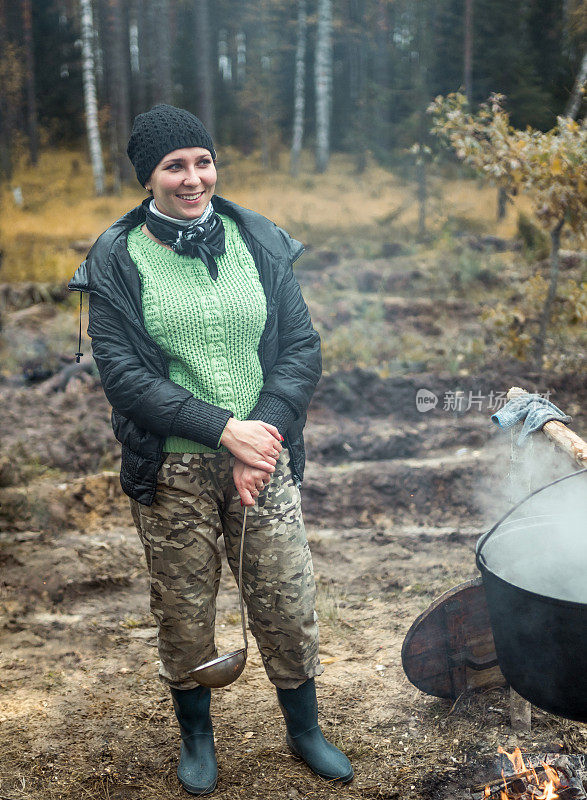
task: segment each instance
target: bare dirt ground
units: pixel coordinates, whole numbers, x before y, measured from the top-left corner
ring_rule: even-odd
[[[304,512],[316,570],[324,674],[319,681],[321,719],[326,735],[347,752],[357,773],[353,784],[341,789],[323,783],[287,753],[281,715],[253,644],[244,675],[232,686],[213,692],[213,713],[220,773],[216,797],[224,799],[378,798],[431,799],[469,797],[466,787],[491,771],[497,747],[518,745],[530,752],[587,752],[587,727],[534,710],[532,733],[514,736],[509,726],[507,691],[498,689],[460,699],[455,704],[421,694],[404,676],[400,658],[401,643],[412,622],[441,592],[477,575],[474,559],[475,538],[508,506],[505,482],[510,440],[491,425],[487,407],[462,413],[443,411],[442,396],[455,389],[486,394],[520,383],[533,390],[555,389],[554,401],[575,415],[574,429],[585,436],[585,389],[574,375],[541,379],[502,365],[458,377],[441,372],[384,378],[357,368],[324,376],[313,402],[307,430],[308,465],[303,491]],[[157,652],[142,554],[117,477],[117,452],[108,425],[109,409],[96,379],[88,374],[70,381],[65,391],[47,392],[47,384],[25,382],[18,349],[24,341],[36,341],[44,364],[70,344],[74,328],[71,313],[43,305],[6,314],[2,347],[8,363],[1,386],[0,532],[0,798],[14,800],[71,798],[165,800],[187,796],[175,779],[179,739],[167,690],[157,679]],[[240,645],[240,626],[235,583],[226,568],[220,589],[217,635],[221,651]],[[442,399],[427,415],[416,411],[415,394],[423,386]],[[411,325],[409,307],[402,324]]]

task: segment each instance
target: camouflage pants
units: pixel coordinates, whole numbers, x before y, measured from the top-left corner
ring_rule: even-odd
[[[157,623],[161,678],[175,688],[188,689],[198,685],[188,671],[218,656],[214,636],[216,602],[221,572],[221,555],[217,540],[223,535],[229,565],[237,580],[243,510],[232,477],[234,458],[229,453],[180,454],[169,453],[160,470],[155,501],[150,507],[131,500],[133,518],[143,545],[150,577],[150,607]],[[300,493],[291,476],[288,451],[284,447],[269,483],[261,492],[255,505],[248,508],[243,567],[243,590],[250,628],[257,642],[268,677],[279,688],[294,688],[323,671],[318,658],[318,634],[313,567],[301,514]]]

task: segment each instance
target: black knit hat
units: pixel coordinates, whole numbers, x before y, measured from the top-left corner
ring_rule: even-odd
[[[201,147],[210,151],[212,158],[216,160],[216,154],[211,137],[201,121],[193,114],[183,109],[160,103],[149,110],[135,117],[127,149],[127,153],[135,169],[138,180],[144,187],[153,170],[165,155],[174,150],[186,147]]]

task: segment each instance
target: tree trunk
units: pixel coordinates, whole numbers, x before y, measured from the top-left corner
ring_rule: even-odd
[[[107,80],[105,64],[104,43],[104,37],[106,36],[105,25],[105,9],[101,0],[93,0],[93,10],[94,34],[93,45],[93,51],[97,96],[102,100],[106,101],[108,97]]]
[[[157,63],[156,56],[156,13],[153,0],[137,0],[137,18],[140,72],[139,79],[141,84],[142,102],[141,110],[143,111],[151,107],[155,101],[155,86],[157,79],[155,72]]]
[[[130,106],[128,72],[128,55],[127,51],[128,37],[123,24],[124,17],[121,6],[121,0],[107,0],[108,14],[107,34],[110,39],[110,71],[109,88],[111,111],[111,144],[113,167],[115,182],[115,190],[119,191],[121,182],[130,182],[133,177],[132,167],[126,155],[126,151],[130,130]]]
[[[244,86],[246,78],[247,58],[247,36],[245,30],[239,30],[236,34],[236,79],[237,85],[240,89]]]
[[[500,221],[504,219],[506,215],[506,210],[509,199],[505,188],[500,186],[498,189],[497,216],[497,220]]]
[[[12,173],[12,161],[11,154],[12,134],[14,126],[13,115],[14,117],[12,98],[7,96],[6,90],[0,93],[0,171],[2,175],[6,180],[10,180]],[[0,0],[0,60],[6,58],[6,44],[8,40],[5,0]]]
[[[578,113],[584,98],[584,88],[587,81],[587,49],[584,53],[579,71],[572,91],[565,112],[565,116],[575,119]]]
[[[332,13],[330,0],[318,0],[315,63],[316,130],[316,169],[318,173],[324,172],[328,165],[330,153],[330,124],[332,77]]]
[[[197,43],[195,63],[197,72],[195,82],[197,93],[197,114],[201,119],[205,126],[212,136],[214,135],[214,103],[213,80],[211,36],[210,16],[208,0],[195,0],[195,39]]]
[[[376,10],[374,77],[377,90],[376,103],[374,111],[377,123],[374,139],[377,143],[379,151],[386,153],[390,146],[390,114],[391,86],[389,32],[389,17],[387,5],[385,0],[378,0]]]
[[[157,0],[157,13],[154,30],[156,38],[154,44],[156,48],[155,59],[154,90],[153,103],[173,104],[173,89],[171,43],[170,10],[169,0]]]
[[[428,0],[420,0],[418,7],[418,62],[416,99],[419,107],[418,128],[418,134],[419,152],[417,160],[417,192],[419,209],[418,214],[418,237],[421,241],[426,237],[427,229],[426,205],[427,201],[427,174],[426,151],[429,123],[426,112],[428,84],[428,60],[430,47],[429,36],[429,28],[432,22],[429,17],[429,5]]]
[[[94,30],[92,14],[91,0],[80,0],[82,43],[82,66],[86,124],[90,157],[94,179],[95,191],[98,196],[103,195],[105,188],[105,179],[99,128],[98,123],[98,109],[94,68],[93,47]]]
[[[464,37],[464,80],[465,92],[469,105],[472,106],[472,70],[473,48],[473,0],[465,0]]]
[[[356,171],[359,174],[365,171],[368,136],[365,123],[366,91],[366,55],[368,51],[368,45],[365,34],[364,4],[363,0],[350,0],[350,11],[349,40],[348,44],[349,52],[349,93],[351,102],[352,128],[352,135],[354,142],[363,142],[362,146],[357,149],[355,161]]]
[[[22,12],[24,39],[25,59],[26,67],[25,71],[27,116],[30,158],[31,164],[36,165],[38,161],[38,128],[35,83],[35,74],[33,41],[31,0],[22,0]]]
[[[218,69],[222,76],[223,82],[228,83],[232,82],[232,60],[229,52],[228,39],[228,32],[225,28],[221,28],[218,32],[218,40],[217,44],[218,54]]]
[[[299,161],[303,142],[304,126],[305,104],[306,45],[307,27],[306,0],[298,0],[297,31],[297,42],[295,60],[294,99],[294,114],[290,172],[293,177],[297,177],[299,170]]]
[[[147,74],[145,59],[145,54],[143,50],[144,43],[143,28],[145,21],[145,15],[144,0],[133,0],[129,9],[129,32],[131,79],[131,98],[132,116],[144,112],[147,108],[146,92]]]
[[[426,203],[427,201],[427,182],[426,165],[423,154],[420,154],[417,165],[417,180],[418,212],[418,239],[421,241],[425,239],[427,231]]]
[[[550,281],[547,296],[541,314],[540,319],[539,330],[535,341],[534,352],[534,361],[537,369],[541,371],[545,347],[546,336],[552,313],[552,308],[556,297],[559,269],[559,254],[561,233],[564,223],[564,217],[551,232],[551,258]]]
[[[263,167],[268,170],[271,165],[270,145],[271,125],[270,105],[271,101],[270,92],[270,78],[269,73],[270,65],[269,44],[268,40],[269,36],[267,13],[267,0],[262,0],[260,4],[258,21],[260,37],[260,69],[261,73],[259,90],[259,132],[261,143],[261,158]]]

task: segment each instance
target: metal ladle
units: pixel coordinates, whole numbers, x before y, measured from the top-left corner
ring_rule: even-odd
[[[247,507],[244,507],[240,549],[238,581],[241,619],[244,647],[225,655],[217,657],[190,671],[199,684],[208,688],[219,688],[227,686],[236,680],[242,673],[246,664],[248,645],[245,620],[242,586],[244,540],[247,512]]]

